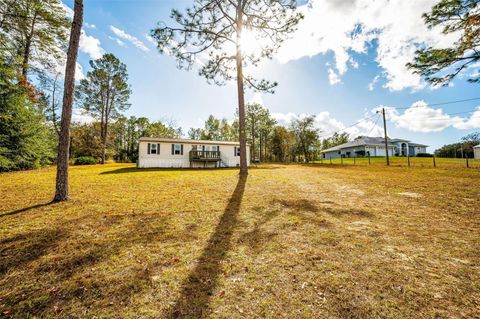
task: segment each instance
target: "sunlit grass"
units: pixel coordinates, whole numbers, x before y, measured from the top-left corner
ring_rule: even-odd
[[[467,159],[455,158],[440,158],[416,157],[390,157],[390,166],[411,167],[420,167],[424,168],[433,167],[451,169],[456,169],[467,168]],[[371,157],[370,159],[366,157],[335,159],[330,160],[328,157],[326,159],[314,161],[314,163],[322,164],[349,165],[373,165],[386,166],[386,157]],[[468,159],[468,168],[480,168],[480,159]]]
[[[201,317],[230,318],[272,317],[351,318],[471,318],[477,316],[480,299],[480,239],[479,235],[480,173],[478,169],[461,169],[386,167],[379,165],[265,165],[252,169],[246,181],[239,180],[237,170],[138,170],[131,164],[113,164],[71,168],[71,200],[65,203],[49,204],[54,192],[55,169],[51,168],[34,171],[0,174],[0,316],[20,318],[32,317],[131,318]]]

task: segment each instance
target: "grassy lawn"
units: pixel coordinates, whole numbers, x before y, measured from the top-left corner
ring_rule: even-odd
[[[329,158],[324,159],[323,161],[319,160],[313,163],[324,164],[346,165],[377,166],[386,166],[386,161],[385,157],[371,157],[369,162],[368,156],[361,158],[356,158],[332,159],[331,163]],[[459,169],[466,168],[467,163],[466,159],[456,158],[435,158],[435,168],[454,169]],[[421,168],[434,168],[434,158],[414,157],[410,157],[410,167]],[[390,157],[390,166],[408,167],[408,161],[407,157]],[[480,168],[480,159],[468,159],[469,168]]]
[[[446,169],[394,167],[386,168],[381,165],[267,165],[252,169],[247,179],[238,179],[237,170],[138,170],[126,163],[71,168],[71,201],[58,204],[47,204],[53,197],[55,174],[54,168],[0,175],[0,317],[119,318],[256,318],[479,318],[480,312],[480,171],[476,169]]]

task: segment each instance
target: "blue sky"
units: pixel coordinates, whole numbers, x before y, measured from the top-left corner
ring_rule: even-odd
[[[433,89],[404,69],[404,62],[418,45],[427,44],[441,46],[450,41],[438,33],[426,31],[418,13],[432,6],[433,0],[421,0],[416,7],[408,7],[398,1],[379,0],[375,6],[365,0],[352,1],[318,0],[302,7],[306,16],[299,29],[274,60],[263,63],[254,74],[280,82],[275,94],[257,94],[247,91],[247,99],[261,102],[273,113],[280,123],[287,124],[293,117],[315,113],[322,137],[342,129],[352,134],[380,134],[381,129],[372,110],[381,106],[404,108],[415,106],[406,110],[389,109],[389,136],[409,139],[432,146],[429,152],[446,143],[454,142],[464,135],[480,129],[480,112],[451,115],[447,114],[474,111],[480,104],[480,100],[446,105],[427,106],[436,103],[480,97],[477,85],[465,82],[465,76],[454,81],[451,86]],[[88,61],[104,52],[114,53],[127,67],[132,88],[131,107],[125,115],[145,116],[155,120],[172,120],[186,132],[189,128],[201,126],[210,113],[218,117],[232,118],[236,108],[236,88],[234,82],[221,87],[210,85],[194,71],[177,70],[175,60],[167,55],[160,55],[146,36],[158,21],[170,21],[168,16],[172,8],[185,9],[192,1],[148,0],[85,0],[84,34],[79,59],[84,75],[89,70]],[[354,31],[353,25],[363,25],[361,32]],[[361,120],[361,124],[352,128],[345,128]],[[73,0],[63,2],[72,9]],[[397,21],[413,21],[408,26]],[[335,28],[324,25],[335,21]],[[380,11],[383,19],[376,19]],[[359,11],[363,19],[359,20]],[[337,23],[339,19],[346,22]]]

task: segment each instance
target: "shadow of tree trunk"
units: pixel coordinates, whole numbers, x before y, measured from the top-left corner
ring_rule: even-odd
[[[169,310],[166,316],[168,318],[201,318],[205,316],[209,304],[210,298],[217,284],[218,278],[221,272],[221,263],[231,246],[231,237],[236,224],[246,183],[246,176],[240,176],[235,189],[213,234],[209,239],[205,248],[195,267],[183,284],[183,288],[179,297],[175,303]]]
[[[14,215],[29,211],[33,209],[39,208],[55,204],[54,202],[47,202],[49,203],[39,204],[12,211],[3,213],[0,213],[0,218],[2,218],[8,216]]]

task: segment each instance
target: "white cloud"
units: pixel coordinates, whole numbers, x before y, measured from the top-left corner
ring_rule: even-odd
[[[130,42],[135,46],[141,50],[145,52],[149,52],[151,50],[147,47],[146,47],[144,43],[134,36],[128,34],[124,31],[114,26],[110,26],[110,30],[117,36],[120,38]]]
[[[94,122],[96,120],[91,116],[89,115],[84,113],[81,109],[75,108],[72,111],[72,122],[80,123],[82,124],[86,124]]]
[[[438,48],[447,46],[458,38],[458,34],[443,35],[439,28],[428,29],[425,25],[421,15],[430,10],[437,0],[419,0],[415,1],[393,0],[312,0],[307,4],[299,8],[305,16],[304,20],[300,22],[298,30],[284,44],[277,55],[279,61],[285,63],[291,60],[333,52],[335,57],[335,73],[339,78],[348,70],[349,64],[354,68],[358,67],[358,63],[352,62],[352,53],[366,54],[369,47],[375,39],[376,46],[376,63],[384,70],[383,75],[386,80],[384,87],[394,91],[410,88],[417,90],[422,88],[426,85],[419,75],[413,73],[406,68],[405,64],[413,59],[415,51],[420,45],[426,45]],[[332,72],[328,70],[332,85],[341,80],[331,76]]]
[[[100,40],[94,37],[87,34],[84,29],[82,29],[80,39],[79,46],[79,50],[89,55],[91,59],[98,59],[104,54],[104,50],[101,46]],[[66,13],[66,15],[69,19],[73,19],[74,13],[72,9],[62,2],[61,4]],[[85,27],[93,29],[97,27],[92,24],[85,23]]]
[[[119,46],[123,47],[127,47],[125,43],[126,42],[124,42],[117,38],[116,37],[108,36],[109,39],[116,42]]]
[[[63,7],[63,11],[64,10],[67,17],[67,18],[72,19],[73,19],[74,13],[73,9],[72,9],[65,4],[66,3],[61,2],[61,6]]]
[[[477,107],[477,109],[466,117],[461,117],[457,115],[450,115],[444,112],[444,110],[440,108],[432,108],[424,101],[417,101],[402,113],[400,113],[397,109],[390,107],[385,107],[387,119],[394,123],[396,127],[403,128],[415,132],[438,132],[450,127],[462,130],[480,128],[480,107]],[[382,108],[382,106],[372,110],[375,111]]]
[[[315,126],[320,132],[320,138],[322,139],[330,137],[336,132],[342,133],[344,132],[348,133],[351,139],[361,135],[364,136],[382,136],[383,129],[375,122],[372,121],[368,118],[363,118],[359,120],[359,124],[352,127],[348,127],[342,122],[332,117],[329,112],[324,111],[315,115]],[[289,126],[292,120],[302,118],[309,114],[296,114],[289,112],[291,113],[271,113],[272,117],[281,125],[285,126]]]
[[[83,68],[77,61],[76,65],[75,76],[75,80],[78,81],[79,81],[85,78],[85,76],[83,72]]]
[[[147,41],[156,46],[157,44],[154,38],[147,34],[146,33],[145,37]]]
[[[340,78],[338,74],[331,68],[328,68],[328,72],[329,82],[331,85],[336,85],[334,84],[342,83]]]
[[[98,59],[102,57],[102,56],[105,52],[103,48],[102,49],[100,40],[92,36],[87,35],[85,31],[82,29],[79,46],[80,51],[81,51],[89,55],[91,59]]]
[[[96,25],[94,24],[90,24],[87,22],[86,21],[85,25],[87,28],[92,29],[96,29]]]
[[[248,99],[248,103],[256,103],[261,105],[264,106],[264,103],[262,95],[260,92],[254,92],[253,96],[252,96]]]
[[[373,91],[375,87],[375,84],[379,81],[380,77],[378,74],[377,77],[376,75],[368,85],[368,87],[367,87],[369,91]]]

